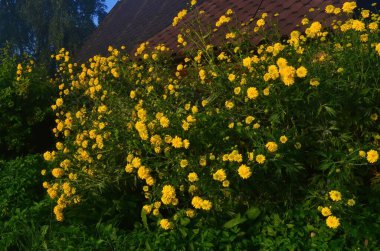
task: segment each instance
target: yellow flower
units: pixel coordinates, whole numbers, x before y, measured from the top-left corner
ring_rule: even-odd
[[[341,9],[339,8],[335,8],[334,10],[334,14],[337,15],[341,13]]]
[[[147,185],[150,186],[152,186],[155,182],[154,178],[150,176],[148,176],[145,180]]]
[[[224,180],[222,184],[223,187],[229,187],[230,183],[228,180]]]
[[[63,105],[63,99],[62,98],[58,98],[56,101],[56,106],[59,107]]]
[[[158,135],[153,135],[150,139],[151,144],[155,146],[157,146],[161,145],[162,141],[162,138]]]
[[[350,206],[354,206],[356,203],[354,199],[350,199],[347,201],[347,205]]]
[[[191,209],[187,209],[189,210],[186,210],[186,216],[190,218],[193,218],[195,215],[195,210]]]
[[[287,142],[288,138],[284,135],[280,137],[280,142],[284,144]]]
[[[199,162],[200,165],[204,167],[205,165],[206,167],[207,163],[206,156],[201,156]]]
[[[281,68],[285,68],[287,65],[287,60],[284,58],[280,57],[276,62],[277,66]],[[274,67],[273,70],[274,72]]]
[[[320,22],[316,21],[317,22],[313,22],[310,26],[310,27],[305,30],[306,35],[311,38],[316,38],[314,37],[318,36],[322,29],[322,26]]]
[[[183,142],[183,147],[186,149],[188,149],[190,145],[190,141],[188,139],[184,139]]]
[[[128,173],[132,173],[133,169],[133,166],[131,164],[127,164],[125,168],[125,171]]]
[[[377,121],[378,119],[378,114],[377,113],[373,113],[373,115],[372,113],[370,117],[372,121]]]
[[[167,230],[171,229],[172,227],[172,226],[171,222],[167,219],[161,219],[160,221],[160,225],[162,229]]]
[[[190,173],[188,175],[188,180],[191,182],[195,182],[199,180],[198,175],[194,172]]]
[[[231,101],[226,101],[225,103],[225,107],[229,110],[230,110],[234,107],[234,103]]]
[[[235,81],[236,77],[234,74],[229,74],[228,78],[230,82],[231,82]]]
[[[161,201],[166,205],[171,204],[176,197],[176,195],[175,188],[173,186],[169,185],[165,185],[162,190],[162,194]]]
[[[132,162],[131,162],[133,167],[135,168],[139,168],[141,165],[141,159],[137,157],[133,158]]]
[[[60,168],[55,168],[52,170],[52,174],[55,178],[59,178],[63,176],[64,174],[64,170]]]
[[[266,87],[263,91],[264,96],[268,96],[270,93],[270,88],[268,87]]]
[[[102,105],[98,107],[98,112],[101,113],[105,113],[107,110],[107,106],[106,105]]]
[[[327,5],[325,8],[325,12],[329,14],[333,13],[335,8],[333,5]]]
[[[256,162],[260,164],[263,164],[264,163],[266,159],[264,155],[260,154],[256,156]]]
[[[201,209],[202,208],[203,200],[202,198],[198,196],[194,196],[191,203],[192,204],[194,208],[199,209]]]
[[[204,81],[206,77],[206,73],[205,70],[201,69],[199,72],[199,76],[202,81]]]
[[[223,182],[226,178],[226,174],[224,170],[225,169],[221,169],[217,170],[213,175],[213,178],[214,180]]]
[[[335,190],[331,190],[329,193],[330,198],[334,201],[336,202],[341,200],[341,194],[340,192]]]
[[[323,207],[321,210],[322,215],[326,217],[331,215],[332,214],[330,209],[327,207]]]
[[[379,55],[380,57],[380,43],[377,43],[375,47],[375,49]]]
[[[183,145],[182,139],[180,137],[176,136],[172,139],[171,143],[174,148],[181,148]]]
[[[330,228],[335,229],[340,226],[340,223],[338,218],[334,216],[328,216],[326,220],[326,225]]]
[[[44,153],[43,156],[46,161],[49,161],[53,159],[52,154],[48,151]]]
[[[247,97],[250,99],[255,99],[259,96],[259,92],[258,92],[257,88],[253,87],[249,87],[247,90]]]
[[[259,19],[256,23],[257,27],[261,27],[265,25],[265,21],[263,19]]]
[[[255,119],[255,117],[251,116],[247,116],[245,120],[246,125],[247,124],[251,124]]]
[[[222,15],[216,23],[215,26],[218,27],[219,27],[226,23],[230,22],[231,18],[224,15]]]
[[[184,67],[182,66],[184,65],[180,64],[177,66],[177,71],[182,71]]]
[[[241,165],[238,169],[238,173],[240,177],[244,179],[248,179],[252,174],[252,173],[249,167],[243,164],[244,165]]]
[[[233,14],[233,10],[232,9],[228,9],[226,12],[226,15],[232,15]]]
[[[339,67],[336,71],[337,73],[341,73],[345,71],[344,70],[342,67]]]
[[[202,202],[202,206],[201,206],[203,210],[209,211],[212,207],[212,202],[211,202],[208,200],[203,200]]]
[[[298,68],[296,72],[297,76],[297,77],[302,78],[306,77],[308,71],[307,70],[305,67],[302,66]]]
[[[371,32],[375,32],[378,28],[378,24],[375,22],[371,22],[373,23],[368,24],[368,28],[369,28]]]
[[[138,169],[137,173],[139,178],[145,180],[143,179],[147,179],[149,177],[150,173],[149,169],[144,166],[140,166]]]
[[[188,166],[188,161],[185,159],[184,159],[180,161],[180,165],[182,168],[186,168],[184,167]]]
[[[370,163],[374,163],[378,161],[379,155],[377,151],[376,150],[372,150],[371,148],[371,150],[367,152],[367,161]]]
[[[187,10],[185,9],[183,10],[182,10],[178,13],[176,17],[174,17],[172,24],[172,26],[176,26],[179,22],[181,20],[187,15]]]
[[[366,152],[362,150],[359,151],[359,156],[363,158],[367,157],[366,156]]]
[[[364,31],[365,29],[365,23],[361,21],[357,20],[353,20],[352,23],[352,29],[356,31]]]
[[[252,59],[249,57],[247,57],[243,59],[243,66],[247,68],[250,68],[252,63]]]
[[[265,145],[266,147],[269,152],[273,152],[277,151],[278,147],[278,145],[274,142],[269,142]]]
[[[158,210],[157,208],[153,210],[153,214],[154,216],[158,216],[160,214],[159,209]]]
[[[164,116],[163,116],[159,119],[160,125],[164,128],[170,127],[169,126],[170,122],[168,118]]]
[[[234,39],[236,36],[237,35],[233,32],[229,32],[231,33],[227,33],[225,37],[227,38],[225,39]]]
[[[144,205],[143,207],[143,211],[144,210],[146,214],[150,214],[152,210],[152,205]]]
[[[310,80],[310,85],[313,86],[317,86],[321,83],[316,79],[314,78]]]
[[[290,86],[294,84],[295,81],[294,78],[296,74],[296,71],[294,67],[290,66],[286,66],[284,67],[280,67],[279,74],[280,72],[281,79],[286,86]]]
[[[357,7],[356,2],[345,2],[342,7],[343,12],[348,13],[353,13],[353,10]]]

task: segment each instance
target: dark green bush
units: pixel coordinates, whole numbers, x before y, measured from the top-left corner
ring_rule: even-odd
[[[33,153],[38,152],[52,142],[51,130],[52,118],[52,114],[49,110],[49,105],[53,93],[49,83],[47,71],[41,66],[36,66],[34,62],[31,58],[25,57],[12,56],[6,48],[0,51],[0,150],[0,157],[5,158],[13,157],[19,154]],[[20,71],[18,73],[18,64]]]

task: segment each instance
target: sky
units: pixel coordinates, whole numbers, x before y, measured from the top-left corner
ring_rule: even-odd
[[[116,3],[118,0],[106,0],[105,3],[107,6],[107,12],[109,12]]]

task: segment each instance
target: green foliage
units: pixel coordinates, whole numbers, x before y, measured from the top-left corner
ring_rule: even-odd
[[[22,63],[18,64],[19,58],[12,56],[8,49],[2,49],[0,52],[0,145],[0,156],[9,158],[15,156],[40,151],[51,143],[52,139],[50,131],[52,114],[49,110],[49,105],[52,95],[52,89],[49,83],[46,70],[42,67],[35,65],[32,59],[27,57],[22,59]],[[23,68],[20,75],[16,74],[18,65]]]
[[[2,191],[0,195],[0,207],[1,209],[0,216],[2,220],[9,218],[16,210],[20,210],[29,206],[33,205],[33,203],[39,201],[43,196],[43,190],[41,186],[41,180],[40,169],[43,164],[43,159],[38,155],[29,155],[29,156],[8,161],[0,161],[0,190]]]

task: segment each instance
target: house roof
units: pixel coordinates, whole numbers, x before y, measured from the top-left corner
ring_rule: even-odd
[[[174,16],[182,9],[186,8],[187,0],[120,0],[96,30],[85,43],[76,57],[80,60],[84,60],[94,55],[98,54],[105,55],[109,45],[116,47],[125,45],[130,53],[142,42],[149,41],[153,44],[163,43],[174,51],[178,50],[177,45],[177,36],[181,28],[181,25],[174,27],[171,25]],[[199,0],[195,10],[204,10],[205,14],[200,17],[201,23],[215,24],[219,17],[225,13],[227,9],[232,9],[238,22],[247,22],[252,18],[256,19],[262,15],[260,14],[265,12],[272,16],[275,13],[279,13],[277,20],[280,32],[284,35],[295,29],[303,17],[307,16],[312,19],[321,21],[332,18],[323,11],[328,4],[338,6],[347,0],[234,0]],[[184,24],[195,16],[190,13],[183,19]],[[309,8],[314,8],[316,11],[310,13]],[[219,37],[225,34],[220,31]]]

